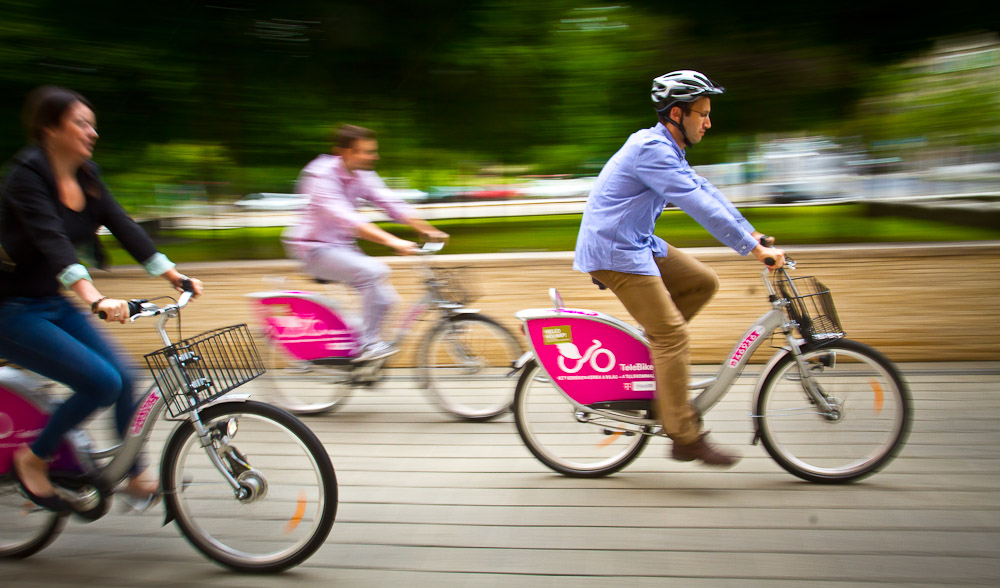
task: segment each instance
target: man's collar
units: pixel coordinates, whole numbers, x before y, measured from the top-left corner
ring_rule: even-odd
[[[659,120],[654,128],[654,129],[665,136],[669,141],[670,145],[674,148],[678,155],[682,159],[686,159],[686,151],[680,146],[675,138],[668,128]]]
[[[334,165],[334,170],[338,177],[345,181],[351,181],[357,178],[357,174],[349,171],[344,164],[342,157],[338,156],[331,156],[335,158]]]

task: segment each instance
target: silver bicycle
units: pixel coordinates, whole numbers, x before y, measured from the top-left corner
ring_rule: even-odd
[[[498,417],[510,409],[516,373],[513,366],[522,352],[519,340],[499,322],[467,305],[473,300],[474,284],[468,283],[460,268],[436,268],[421,260],[415,266],[424,285],[425,293],[403,312],[395,330],[393,345],[398,346],[413,330],[417,321],[429,312],[437,316],[417,346],[416,378],[433,401],[446,412],[468,421],[484,421]],[[343,407],[355,387],[371,387],[386,377],[387,358],[361,362],[357,360],[359,319],[341,309],[333,297],[311,292],[277,290],[249,294],[264,343],[265,360],[271,380],[268,386],[279,394],[277,401],[296,414],[316,414],[335,411]],[[442,243],[426,243],[417,251],[424,255],[440,251]]]
[[[167,439],[160,463],[160,481],[167,522],[175,521],[187,541],[209,558],[236,571],[279,572],[303,562],[323,544],[334,523],[338,502],[337,481],[329,456],[315,434],[297,418],[277,407],[249,400],[249,394],[230,391],[264,373],[246,324],[217,329],[173,344],[164,326],[190,301],[191,292],[183,292],[178,302],[160,307],[149,301],[130,301],[132,319],[157,316],[156,328],[165,346],[145,357],[155,380],[139,400],[123,443],[100,449],[83,430],[72,431],[58,449],[50,467],[50,477],[59,495],[72,506],[72,513],[43,510],[26,499],[11,469],[13,450],[37,437],[55,405],[45,380],[9,366],[0,368],[0,557],[28,557],[50,544],[63,528],[70,513],[87,522],[101,518],[109,511],[114,493],[132,467],[161,415],[179,422]]]
[[[701,391],[691,402],[703,416],[727,394],[757,348],[774,337],[782,344],[762,370],[755,387],[752,407],[753,445],[762,440],[765,450],[783,469],[810,482],[845,483],[869,476],[887,465],[904,445],[912,420],[911,400],[905,381],[894,363],[872,347],[845,338],[829,290],[813,277],[792,278],[783,267],[772,273],[767,268],[761,273],[772,309],[759,318],[738,340],[714,377],[690,384],[690,389]],[[652,436],[665,435],[654,414],[655,377],[647,339],[637,328],[600,312],[565,307],[556,290],[550,290],[554,308],[519,311],[533,355],[525,364],[516,389],[513,408],[518,432],[530,451],[549,468],[569,476],[596,477],[617,472],[638,457]],[[788,270],[796,267],[789,259]]]

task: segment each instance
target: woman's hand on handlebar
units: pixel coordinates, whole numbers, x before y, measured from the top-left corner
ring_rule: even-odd
[[[194,297],[201,296],[203,289],[203,284],[198,278],[190,278],[178,272],[175,268],[172,268],[162,275],[166,279],[176,288],[178,292],[185,292],[185,281],[189,283],[189,288],[193,293]]]
[[[105,298],[97,303],[95,309],[95,313],[100,318],[106,322],[118,322],[124,325],[129,318],[129,313],[128,300]]]

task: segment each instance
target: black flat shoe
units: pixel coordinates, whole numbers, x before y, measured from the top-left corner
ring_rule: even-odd
[[[72,511],[70,504],[57,495],[46,497],[39,496],[31,492],[23,482],[17,469],[16,465],[12,464],[12,470],[23,494],[32,502],[38,506],[57,513],[70,512]]]

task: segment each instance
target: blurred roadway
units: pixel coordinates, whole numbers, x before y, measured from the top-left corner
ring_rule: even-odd
[[[720,472],[665,459],[666,441],[654,440],[640,459],[621,473],[599,480],[568,479],[546,470],[522,445],[510,416],[493,423],[459,423],[437,412],[411,383],[397,380],[356,394],[341,413],[308,419],[333,458],[342,492],[338,518],[326,545],[301,567],[279,576],[237,576],[210,563],[188,545],[173,525],[163,528],[161,508],[141,517],[113,512],[95,524],[72,522],[51,547],[24,561],[0,561],[0,584],[22,588],[65,586],[300,587],[532,587],[603,588],[609,585],[766,588],[790,586],[997,586],[1000,582],[1000,417],[1000,362],[902,365],[915,399],[915,427],[899,458],[884,471],[861,483],[840,487],[809,485],[779,469],[759,447],[748,446],[752,428],[748,416],[753,377],[744,374],[734,391],[706,417],[718,441],[743,452],[744,460],[731,471]],[[162,425],[153,433],[152,460],[168,429]]]

